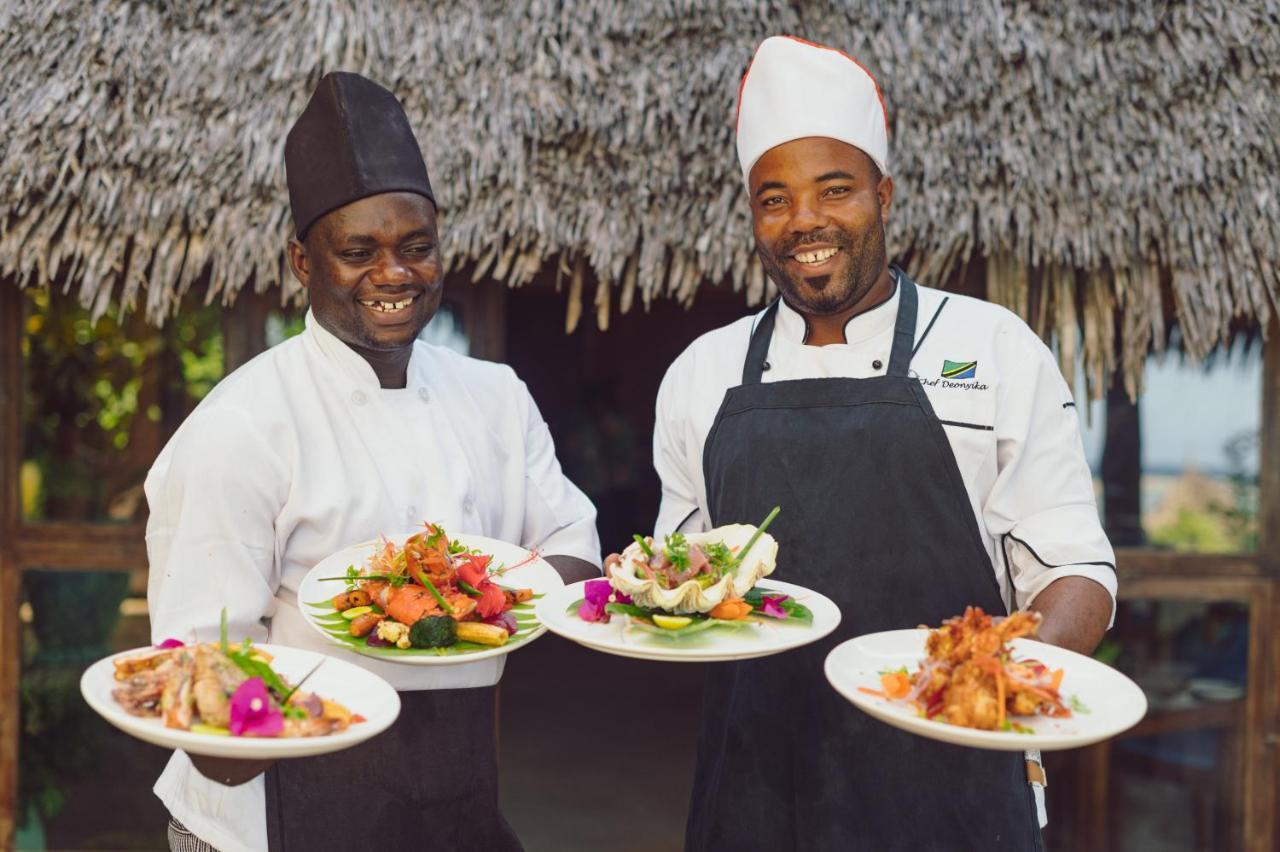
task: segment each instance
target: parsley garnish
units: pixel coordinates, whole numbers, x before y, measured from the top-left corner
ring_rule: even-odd
[[[667,536],[664,542],[664,554],[672,566],[682,571],[689,567],[688,543],[684,534],[677,532]]]
[[[703,550],[716,574],[722,576],[732,570],[734,566],[734,556],[729,547],[722,542],[714,542],[702,545]]]
[[[1073,694],[1069,699],[1068,702],[1070,708],[1073,712],[1083,714],[1090,714],[1091,710]]]

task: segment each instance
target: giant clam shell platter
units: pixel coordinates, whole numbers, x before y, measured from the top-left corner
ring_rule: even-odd
[[[661,544],[650,538],[635,542],[623,551],[620,564],[613,568],[610,577],[613,588],[631,597],[636,605],[680,614],[706,613],[727,599],[743,597],[761,579],[773,573],[779,546],[773,536],[762,532],[733,570],[708,586],[696,576],[700,566],[695,563],[686,570],[690,576],[671,588],[663,588],[651,566],[651,557],[645,553],[646,547],[652,552],[660,553]],[[722,543],[736,555],[746,548],[757,529],[755,525],[735,524],[685,536],[690,545]]]

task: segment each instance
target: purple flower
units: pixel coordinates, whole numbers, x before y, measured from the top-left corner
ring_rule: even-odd
[[[761,611],[764,615],[779,619],[785,619],[789,617],[789,613],[783,608],[782,604],[790,598],[786,595],[779,596],[763,597]]]
[[[185,643],[175,638],[168,638],[153,647],[157,649],[162,649],[164,650],[181,647],[185,647]]]
[[[588,580],[584,585],[584,600],[578,609],[578,617],[584,621],[593,622],[608,622],[609,616],[605,609],[610,600],[613,591],[609,581],[605,579]]]
[[[613,591],[610,582],[606,579],[597,579],[587,581],[584,585],[584,596],[586,601],[594,605],[602,606],[608,602]]]
[[[252,677],[241,683],[233,693],[230,699],[230,716],[229,729],[232,735],[243,736],[274,737],[283,731],[283,713],[273,703],[264,681],[258,677]]]
[[[607,622],[609,619],[609,615],[604,609],[604,604],[594,604],[589,600],[584,600],[581,604],[578,610],[578,616],[581,620],[589,622]]]

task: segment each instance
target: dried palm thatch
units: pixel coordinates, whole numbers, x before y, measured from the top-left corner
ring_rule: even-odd
[[[987,296],[1018,311],[1057,345],[1065,364],[1082,349],[1092,390],[1120,366],[1135,391],[1146,352],[1164,345],[1168,322],[1176,319],[1186,351],[1203,356],[1235,324],[1264,324],[1277,303],[1280,232],[1275,176],[1280,166],[1280,0],[1058,4],[881,0],[863,3],[550,0],[448,2],[349,0],[283,2],[17,0],[0,6],[0,273],[24,283],[61,283],[99,312],[115,299],[161,323],[193,282],[207,275],[210,297],[228,300],[247,283],[296,295],[282,262],[289,222],[282,164],[283,136],[322,72],[358,70],[395,89],[418,129],[445,210],[446,253],[474,276],[520,285],[554,262],[569,280],[569,325],[576,323],[593,281],[596,321],[662,295],[690,301],[700,284],[729,285],[760,301],[767,283],[752,253],[748,213],[731,143],[736,82],[761,36],[785,31],[844,48],[864,61],[882,83],[891,111],[891,167],[898,185],[890,244],[924,282],[983,275]]]

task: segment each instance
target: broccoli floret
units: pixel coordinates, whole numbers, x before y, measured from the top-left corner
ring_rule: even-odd
[[[434,648],[451,646],[457,643],[456,624],[450,616],[439,616],[427,616],[414,623],[410,628],[409,639],[412,646],[416,648]]]

